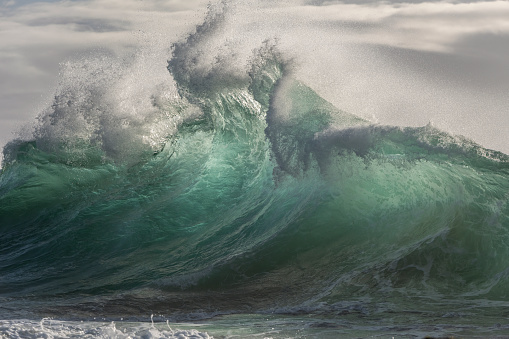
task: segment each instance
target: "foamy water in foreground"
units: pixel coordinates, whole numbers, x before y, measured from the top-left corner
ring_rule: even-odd
[[[449,337],[472,338],[506,338],[509,334],[509,325],[496,323],[489,326],[481,325],[475,322],[463,325],[459,319],[454,320],[455,315],[446,315],[440,319],[431,317],[428,321],[406,322],[401,318],[395,317],[390,321],[368,316],[363,319],[358,315],[354,317],[313,317],[302,315],[240,315],[224,316],[213,319],[188,323],[173,323],[161,321],[161,316],[155,322],[109,321],[61,321],[45,318],[40,321],[20,320],[0,320],[0,337],[7,338],[100,338],[108,339],[113,338],[123,339],[133,338],[176,338],[180,339],[231,338],[296,338],[421,338],[440,338]],[[410,314],[410,319],[415,320]]]
[[[10,338],[116,338],[120,339],[135,338],[155,338],[202,339],[213,338],[205,332],[201,332],[194,329],[172,329],[168,322],[164,325],[151,323],[114,323],[116,322],[107,323],[83,321],[77,322],[61,321],[45,318],[39,322],[26,320],[20,320],[0,321],[0,335]]]

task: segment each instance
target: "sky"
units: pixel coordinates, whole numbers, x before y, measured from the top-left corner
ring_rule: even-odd
[[[509,153],[506,137],[509,131],[509,1],[398,1],[256,0],[224,1],[229,8],[225,27],[209,53],[226,50],[231,52],[250,51],[266,39],[276,39],[282,51],[296,60],[296,75],[337,107],[377,123],[405,126],[421,126],[429,123],[455,134],[461,134],[489,148]],[[36,117],[49,105],[61,78],[62,66],[69,62],[78,62],[97,51],[106,52],[112,57],[121,58],[144,46],[155,45],[168,54],[154,61],[165,73],[166,61],[171,55],[171,44],[182,39],[204,20],[209,2],[202,0],[100,0],[62,1],[0,0],[0,147],[13,138],[29,134],[29,126],[36,123]]]

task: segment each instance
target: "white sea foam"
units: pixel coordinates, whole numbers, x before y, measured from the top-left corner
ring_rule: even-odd
[[[59,321],[48,318],[44,318],[40,321],[26,320],[0,320],[0,338],[44,338],[48,339],[59,338],[107,338],[126,339],[143,338],[194,339],[207,339],[214,338],[205,332],[201,332],[195,329],[172,329],[169,322],[163,323],[153,323],[93,322]]]

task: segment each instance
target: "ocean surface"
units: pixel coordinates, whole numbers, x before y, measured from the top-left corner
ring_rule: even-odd
[[[333,106],[293,74],[294,64],[279,51],[276,41],[264,41],[241,68],[224,58],[207,62],[200,48],[207,44],[222,16],[210,15],[194,34],[173,45],[166,74],[174,83],[154,82],[135,71],[136,61],[113,61],[100,53],[66,65],[52,103],[42,112],[32,137],[13,140],[4,149],[4,160],[0,175],[0,337],[13,338],[250,338],[332,338],[509,337],[509,156],[428,125],[416,128],[376,125]],[[120,92],[115,89],[135,86],[137,90]]]

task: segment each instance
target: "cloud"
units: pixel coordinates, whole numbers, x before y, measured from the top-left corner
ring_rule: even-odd
[[[130,29],[129,25],[125,22],[120,20],[90,18],[68,17],[66,18],[37,18],[26,23],[30,26],[42,26],[57,25],[70,26],[69,28],[73,30],[82,32],[89,31],[101,33],[108,32],[125,31]]]
[[[358,4],[330,3],[326,6],[304,6],[293,9],[292,14],[300,22],[306,22],[326,30],[344,33],[344,41],[386,45],[411,49],[446,52],[453,52],[454,43],[468,35],[479,34],[509,34],[509,3],[505,1],[490,1],[486,2],[463,3],[429,2],[412,4],[407,2],[399,4],[390,3],[372,4]]]
[[[367,4],[371,5],[388,4],[399,4],[403,3],[408,4],[431,3],[444,3],[444,0],[392,0],[388,1],[374,0],[308,0],[303,3],[315,6],[325,6],[337,4]],[[497,1],[495,0],[463,0],[461,1],[456,1],[453,3],[473,3],[478,2]]]

